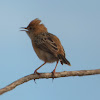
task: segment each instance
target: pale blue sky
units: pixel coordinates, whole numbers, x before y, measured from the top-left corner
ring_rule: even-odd
[[[13,1],[15,0],[6,1],[8,0],[0,1],[0,88],[1,88],[20,78],[29,74],[33,73],[36,68],[40,66],[43,62],[38,58],[33,50],[30,39],[25,32],[19,31],[21,27],[26,27],[32,19],[38,18],[42,20],[42,21],[48,29],[48,31],[54,34],[60,38],[61,42],[64,47],[66,54],[66,58],[70,61],[72,66],[63,65],[63,66],[59,63],[56,71],[66,71],[83,70],[100,69],[100,0],[19,0]],[[52,100],[89,100],[100,100],[100,75],[95,75],[93,76],[77,77],[73,77],[61,78],[55,79],[52,83],[52,79],[44,79],[36,80],[37,84],[35,84],[33,80],[23,84],[19,86],[13,90],[0,96],[0,100]],[[55,68],[55,63],[51,64],[47,64],[40,69],[39,72],[50,72]]]

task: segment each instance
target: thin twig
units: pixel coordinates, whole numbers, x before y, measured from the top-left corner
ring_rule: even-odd
[[[2,95],[4,93],[9,91],[13,89],[19,85],[20,85],[31,80],[35,79],[39,79],[46,78],[46,79],[51,78],[67,77],[72,76],[84,76],[89,75],[100,74],[100,69],[95,69],[97,70],[87,70],[73,71],[68,71],[60,72],[56,72],[54,76],[52,76],[52,73],[41,73],[40,75],[36,74],[31,74],[21,78],[15,81],[9,85],[8,85],[5,87],[1,89],[0,90],[0,95]]]

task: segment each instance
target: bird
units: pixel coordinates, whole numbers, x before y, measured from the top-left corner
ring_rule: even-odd
[[[48,31],[47,29],[43,23],[41,23],[41,20],[37,18],[33,20],[32,20],[27,27],[21,27],[23,30],[20,31],[25,31],[30,38],[32,43],[33,48],[39,59],[43,60],[45,62],[42,65],[37,68],[34,72],[34,74],[38,74],[40,73],[36,71],[41,68],[41,67],[47,63],[51,63],[56,62],[56,65],[53,71],[52,72],[54,76],[56,69],[56,68],[58,64],[59,60],[62,65],[64,64],[68,64],[67,65],[71,66],[70,62],[66,59],[66,57],[64,49],[58,37],[55,35],[49,32]]]

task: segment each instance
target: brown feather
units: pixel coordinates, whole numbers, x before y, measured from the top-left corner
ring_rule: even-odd
[[[42,67],[42,66],[48,62],[51,63],[51,62],[55,62],[55,61],[57,62],[54,71],[53,69],[53,73],[54,75],[59,59],[61,63],[63,66],[63,63],[70,65],[69,66],[71,65],[69,61],[65,58],[65,52],[63,46],[62,46],[60,41],[57,36],[54,35],[50,33],[48,33],[47,28],[43,25],[45,24],[41,24],[41,19],[40,21],[37,17],[35,20],[31,21],[27,27],[25,28],[24,28],[26,32],[30,38],[32,42],[32,45],[37,55],[40,59],[44,61],[44,64],[43,64],[34,71],[34,73],[37,73],[37,70]]]
[[[63,63],[67,64],[67,65],[71,66],[70,62],[66,59],[63,55],[59,54],[58,57],[59,58],[62,65],[63,65]]]

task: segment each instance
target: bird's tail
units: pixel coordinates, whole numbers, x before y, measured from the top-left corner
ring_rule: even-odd
[[[63,65],[63,63],[67,64],[67,65],[71,66],[70,62],[66,59],[63,55],[59,54],[58,57],[59,58],[62,65]]]

